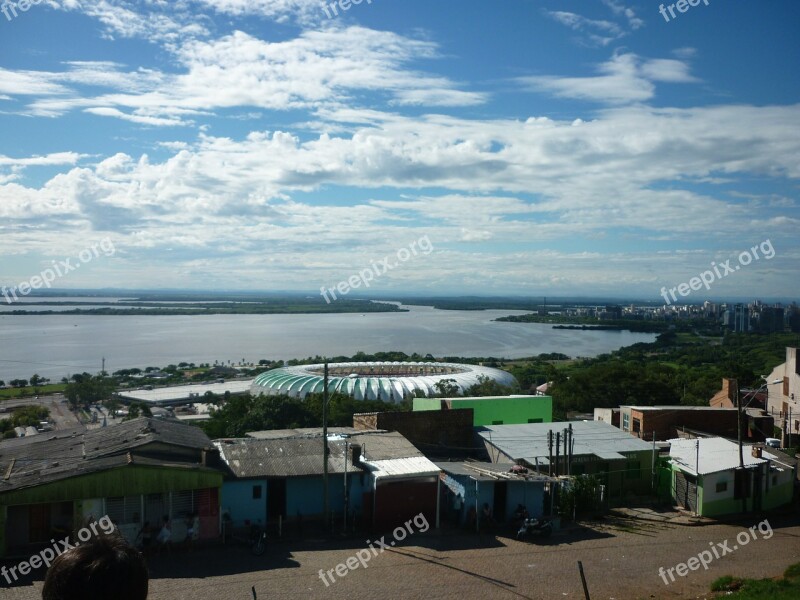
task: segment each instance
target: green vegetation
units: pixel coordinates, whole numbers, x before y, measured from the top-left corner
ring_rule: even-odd
[[[723,377],[737,378],[741,385],[757,387],[763,383],[760,378],[785,360],[785,347],[799,345],[800,337],[796,334],[728,334],[721,341],[698,336],[688,343],[685,337],[680,338],[673,332],[664,332],[651,344],[637,344],[595,358],[575,362],[559,368],[553,365],[544,368],[549,381],[553,381],[554,419],[561,419],[570,411],[589,412],[596,407],[614,407],[624,404],[654,405],[662,404],[706,405],[710,399],[721,387]],[[519,378],[523,391],[530,382],[531,376],[541,377],[541,364],[537,364],[529,373],[520,364],[508,369]]]
[[[730,576],[721,577],[712,583],[711,590],[722,594],[719,596],[735,600],[796,600],[800,595],[800,562],[789,567],[785,572],[783,578],[754,580],[750,579],[743,579]]]
[[[178,295],[119,301],[112,306],[107,302],[86,301],[60,302],[39,302],[40,305],[75,306],[76,308],[64,311],[46,310],[15,310],[5,314],[20,315],[109,315],[114,316],[137,315],[156,316],[171,315],[248,314],[292,314],[337,313],[400,312],[406,311],[391,303],[342,298],[334,302],[328,303],[320,296],[304,297],[300,296],[284,297],[234,296],[220,296],[211,301],[208,296],[198,297]]]
[[[23,388],[16,388],[0,389],[0,402],[4,399],[15,398],[33,397],[33,396],[50,394],[63,392],[65,388],[65,384],[49,384],[36,387],[27,386]]]
[[[322,427],[322,394],[309,394],[304,401],[286,396],[264,396],[254,397],[248,394],[239,396],[229,396],[221,409],[214,410],[210,420],[199,425],[212,439],[228,437],[243,437],[246,432],[274,429]],[[399,405],[378,401],[356,400],[347,395],[335,393],[329,397],[329,426],[352,426],[354,413],[390,411],[391,410],[410,410],[410,405]]]
[[[0,419],[0,436],[7,438],[15,437],[14,428],[19,427],[38,426],[41,421],[46,420],[49,416],[49,409],[39,406],[27,406],[21,407],[14,410],[9,418],[5,419]]]

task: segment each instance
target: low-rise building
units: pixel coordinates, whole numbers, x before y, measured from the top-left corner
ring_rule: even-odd
[[[439,468],[399,433],[378,431],[354,433],[346,430],[327,436],[329,510],[356,526],[374,528],[394,526],[422,512],[432,524],[436,517]],[[304,520],[321,520],[324,512],[323,452],[325,447],[321,430],[303,430],[280,438],[281,432],[258,432],[259,438],[223,439],[214,442],[230,472],[223,486],[222,507],[233,525],[274,523],[279,520],[292,523]]]
[[[671,496],[675,503],[702,516],[713,517],[744,512],[769,510],[791,502],[795,477],[795,467],[786,458],[756,446],[744,446],[742,454],[743,468],[740,468],[739,448],[737,443],[719,437],[691,439],[679,438],[670,440]]]
[[[469,408],[473,409],[473,426],[533,423],[547,423],[552,422],[552,397],[543,395],[514,395],[510,396],[490,397],[421,398],[413,398],[413,411],[447,410]]]
[[[665,405],[667,406],[620,406],[620,428],[625,432],[647,441],[664,441],[676,437],[683,431],[737,438],[737,409],[714,408],[707,406]]]
[[[188,425],[151,418],[139,418],[113,426],[83,431],[60,431],[0,442],[0,555],[31,555],[31,549],[47,543],[54,536],[79,529],[90,519],[110,518],[132,542],[146,521],[157,532],[165,516],[171,521],[173,541],[185,540],[187,517],[196,513],[200,519],[200,538],[213,538],[219,534],[218,493],[222,485],[223,474],[214,465],[215,454],[211,442],[202,430]]]
[[[609,424],[597,421],[579,421],[573,422],[489,426],[478,428],[478,434],[483,440],[491,462],[516,463],[549,475],[595,475],[606,488],[605,501],[611,505],[619,505],[627,495],[642,495],[652,492],[652,475],[656,452],[652,445],[634,437]]]
[[[768,382],[781,381],[776,385],[768,385],[768,411],[780,419],[777,424],[781,427],[784,437],[783,446],[788,447],[791,441],[788,437],[793,436],[793,443],[800,441],[800,362],[797,348],[786,347],[786,361],[775,368],[768,377]]]

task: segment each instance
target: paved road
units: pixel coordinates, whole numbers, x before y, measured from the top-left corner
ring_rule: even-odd
[[[465,600],[469,598],[528,599],[584,598],[575,561],[582,560],[592,599],[634,600],[638,599],[705,598],[712,580],[727,574],[757,578],[780,575],[789,564],[800,562],[800,518],[772,518],[773,535],[769,539],[756,529],[758,538],[739,548],[735,537],[744,530],[743,526],[725,525],[690,527],[611,519],[589,530],[556,534],[546,543],[526,543],[490,536],[414,534],[402,544],[370,558],[367,569],[359,567],[325,586],[319,576],[319,570],[329,571],[367,546],[359,540],[342,542],[305,542],[301,544],[272,544],[266,557],[251,557],[245,548],[212,548],[151,558],[151,600],[243,600],[252,598],[250,587],[255,586],[259,600],[270,598],[314,598],[353,600],[381,597]],[[659,567],[670,568],[726,540],[731,552],[713,561],[707,570],[692,571],[666,586],[658,573]],[[31,586],[3,590],[0,596],[11,599],[31,600],[39,597],[40,581]]]

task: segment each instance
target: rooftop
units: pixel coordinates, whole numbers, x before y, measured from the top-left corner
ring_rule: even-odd
[[[235,379],[221,383],[197,384],[165,387],[149,390],[143,389],[119,391],[119,397],[128,400],[132,400],[156,404],[161,403],[165,404],[195,401],[201,402],[207,391],[217,395],[223,395],[227,392],[238,394],[248,392],[254,380],[250,379]]]
[[[595,456],[604,460],[618,460],[626,458],[621,453],[651,450],[651,445],[609,424],[599,421],[575,421],[570,422],[536,423],[508,425],[494,425],[477,428],[477,433],[487,442],[498,449],[513,460],[524,460],[530,464],[547,464],[549,455],[548,438],[548,431],[552,431],[554,435],[572,425],[574,443],[573,456]]]
[[[693,475],[703,475],[739,468],[739,460],[738,443],[719,437],[708,438],[689,439],[679,438],[670,440],[670,457],[672,464]],[[762,449],[762,458],[754,458],[751,453],[751,446],[743,446],[743,462],[745,467],[753,466],[765,463],[767,459],[784,464],[783,459]]]
[[[73,430],[53,432],[19,440],[9,440],[0,444],[0,493],[14,489],[33,486],[132,463],[170,465],[198,468],[200,464],[187,458],[163,458],[153,461],[135,451],[153,443],[191,449],[198,451],[211,447],[211,442],[204,432],[198,428],[180,423],[142,417],[112,426],[83,431]]]

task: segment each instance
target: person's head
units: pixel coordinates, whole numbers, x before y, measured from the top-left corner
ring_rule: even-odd
[[[132,547],[119,535],[100,535],[70,549],[56,558],[47,572],[42,593],[42,600],[147,600],[149,578],[147,568],[142,555]]]

